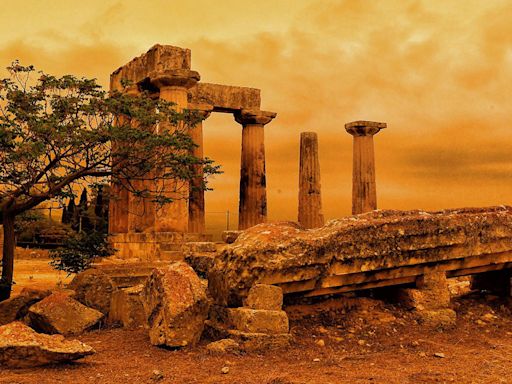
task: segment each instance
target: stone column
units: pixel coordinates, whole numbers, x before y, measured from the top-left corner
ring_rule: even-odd
[[[300,156],[299,179],[299,193],[298,222],[305,228],[314,228],[324,226],[324,218],[322,213],[321,200],[320,168],[318,154],[318,141],[317,134],[313,132],[302,132],[300,138]]]
[[[155,231],[160,232],[188,232],[188,204],[189,190],[188,185],[181,185],[181,182],[177,180],[159,180],[165,196],[173,199],[174,201],[157,209],[155,217]],[[152,85],[158,88],[160,92],[160,99],[175,103],[176,110],[180,112],[184,109],[188,107],[188,89],[195,85],[200,78],[198,72],[187,69],[174,69],[150,74],[149,78]],[[173,127],[163,125],[162,129],[173,129]]]
[[[129,223],[130,200],[130,193],[127,187],[128,180],[118,179],[111,182],[111,197],[109,203],[109,233],[112,234],[129,232],[130,227]],[[116,122],[118,126],[123,126],[131,124],[129,116],[123,115],[117,117]],[[123,91],[129,96],[136,97],[140,95],[137,86],[131,86]],[[129,145],[129,143],[117,142],[112,142],[112,151],[114,156],[117,147]]]
[[[242,135],[241,160],[240,192],[239,201],[239,224],[238,229],[243,230],[266,221],[267,213],[266,186],[265,163],[264,134],[264,125],[268,124],[276,115],[276,113],[256,110],[241,110],[235,114],[235,120],[243,126]]]
[[[345,125],[345,129],[354,137],[353,142],[353,178],[352,201],[352,214],[359,214],[377,209],[376,189],[375,178],[375,168],[374,151],[373,136],[382,129],[386,128],[386,123],[373,122],[367,121],[355,121]]]
[[[205,233],[205,204],[203,184],[203,169],[202,165],[194,166],[194,172],[197,176],[190,181],[189,204],[188,231],[191,233]],[[196,145],[192,151],[192,155],[197,158],[202,159],[203,157],[203,132],[202,121],[209,117],[210,114],[213,109],[213,106],[206,104],[189,104],[188,108],[193,111],[199,114],[201,121],[190,128],[189,132],[191,138]]]

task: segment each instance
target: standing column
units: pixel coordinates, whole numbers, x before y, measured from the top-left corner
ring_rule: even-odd
[[[375,168],[374,151],[373,136],[382,129],[386,128],[386,123],[373,122],[369,121],[356,121],[345,124],[345,129],[354,137],[353,142],[353,178],[352,201],[352,214],[359,214],[377,209],[376,187],[375,180]]]
[[[125,233],[129,232],[129,220],[130,193],[128,189],[128,181],[118,176],[114,177],[111,183],[111,197],[109,203],[109,233],[112,234]],[[121,141],[112,142],[112,155],[115,159],[117,149],[122,148],[123,152],[126,150],[126,146],[131,144]],[[116,116],[116,125],[122,127],[131,124],[129,116],[125,115]],[[139,96],[139,92],[136,86],[131,86],[124,90],[125,93],[130,96],[135,97]],[[112,169],[115,174],[117,169]]]
[[[239,224],[238,229],[243,230],[266,221],[267,213],[266,186],[265,163],[264,134],[264,125],[268,124],[276,115],[276,113],[256,110],[241,110],[235,114],[235,120],[243,126],[242,135],[241,162],[240,190],[239,203]]]
[[[318,141],[317,134],[313,132],[302,132],[300,138],[300,157],[299,180],[299,195],[298,218],[299,223],[305,228],[314,228],[324,226],[324,218],[322,213],[321,200],[320,168],[318,154]]]
[[[173,199],[173,202],[164,205],[156,210],[155,219],[155,231],[160,232],[188,232],[188,203],[189,191],[188,182],[185,186],[180,180],[169,179],[160,181],[164,196]],[[195,85],[200,78],[198,72],[186,69],[174,69],[152,74],[149,77],[152,85],[160,89],[160,99],[166,100],[175,104],[175,108],[179,112],[188,107],[188,89]],[[163,126],[162,129],[173,129],[173,126]]]
[[[194,165],[194,173],[196,176],[190,181],[189,204],[188,231],[191,233],[205,233],[205,206],[203,165]],[[191,138],[196,145],[192,151],[192,155],[197,158],[202,159],[204,154],[203,151],[203,130],[202,121],[208,118],[213,108],[211,105],[205,104],[190,104],[189,109],[199,114],[200,121],[189,129],[189,133]]]

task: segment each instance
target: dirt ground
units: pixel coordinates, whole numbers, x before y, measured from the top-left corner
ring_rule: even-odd
[[[397,306],[366,298],[332,298],[307,305],[287,305],[294,342],[289,349],[259,353],[212,355],[205,349],[206,340],[196,347],[182,350],[170,350],[151,346],[144,330],[101,329],[82,335],[79,339],[95,348],[96,354],[74,363],[30,369],[0,370],[0,383],[52,384],[57,383],[225,383],[281,384],[340,383],[512,383],[512,300],[476,293],[454,298],[454,308],[458,313],[457,327],[447,330],[429,329],[417,323],[413,314]],[[164,376],[159,379],[153,375],[156,369]],[[228,374],[220,371],[225,367],[229,368]]]

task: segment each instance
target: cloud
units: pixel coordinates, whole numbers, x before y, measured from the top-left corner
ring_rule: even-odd
[[[77,16],[76,28],[68,28],[65,33],[44,23],[36,45],[27,35],[19,36],[0,47],[0,60],[7,64],[16,57],[51,72],[77,74],[96,77],[104,84],[113,70],[158,42],[192,48],[192,67],[201,73],[203,81],[261,88],[263,108],[278,112],[278,117],[265,128],[268,178],[269,212],[273,219],[292,219],[296,217],[297,202],[299,134],[303,131],[316,131],[319,135],[324,211],[328,218],[350,214],[352,139],[344,130],[344,123],[359,119],[385,121],[389,127],[375,136],[379,206],[383,208],[424,208],[435,209],[452,206],[507,204],[512,196],[510,176],[512,169],[510,131],[512,74],[512,3],[500,0],[484,2],[409,1],[294,0],[275,2],[189,2],[172,7],[166,2],[155,1],[152,7],[129,1],[96,3],[97,10],[88,18]],[[206,154],[223,164],[225,173],[211,182],[217,191],[207,193],[207,210],[237,209],[241,127],[228,115],[210,117],[205,123]],[[63,16],[58,23],[70,23]]]

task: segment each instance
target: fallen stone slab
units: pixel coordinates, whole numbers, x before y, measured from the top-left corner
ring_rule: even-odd
[[[10,299],[0,302],[0,326],[22,319],[26,316],[30,307],[34,304],[43,299],[51,294],[51,291],[26,288],[24,288],[18,296],[11,297]]]
[[[497,263],[512,263],[512,208],[504,206],[483,208],[466,208],[433,212],[388,210],[372,212],[329,221],[324,227],[304,230],[295,223],[266,223],[257,225],[242,232],[234,243],[220,251],[208,273],[209,289],[217,304],[232,307],[242,306],[250,288],[256,284],[279,285],[285,294],[302,293],[307,296],[326,295],[414,282],[417,276],[422,275],[426,267],[439,264],[444,271],[471,274],[471,268]]]
[[[93,348],[77,340],[65,340],[62,335],[50,335],[40,334],[24,324],[20,322],[13,322],[0,327],[0,366],[8,368],[23,368],[39,366],[52,363],[66,362],[76,360],[95,353]]]
[[[199,340],[203,331],[205,321],[208,315],[209,305],[207,294],[207,285],[203,283],[191,267],[184,262],[175,262],[165,268],[155,269],[146,283],[142,295],[144,308],[149,329],[149,336],[152,344],[173,347],[181,347],[189,345],[195,345]]]
[[[112,295],[115,290],[115,286],[111,278],[104,272],[94,267],[76,275],[69,285],[69,288],[75,291],[75,295],[74,298],[84,305],[97,310],[107,315],[111,305]]]
[[[29,323],[31,327],[43,333],[69,335],[78,335],[95,326],[104,316],[101,312],[85,306],[67,295],[66,293],[56,292],[30,307],[28,314]]]

